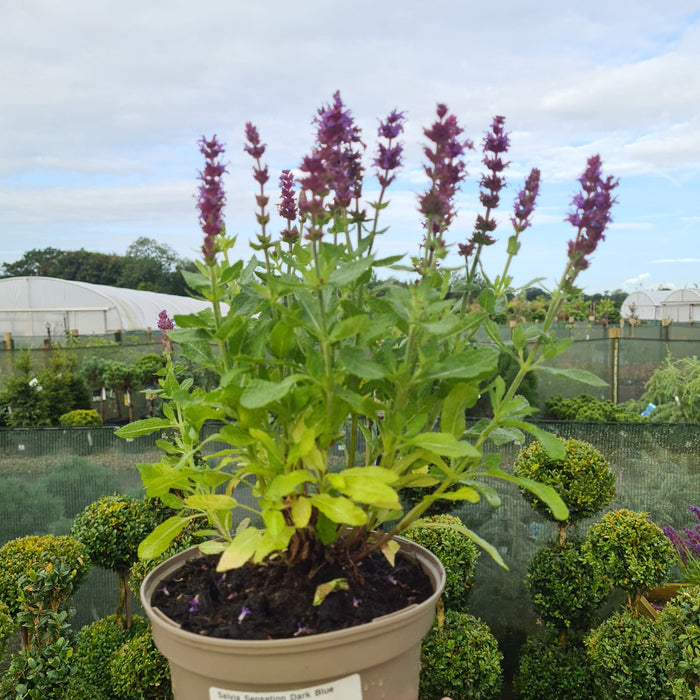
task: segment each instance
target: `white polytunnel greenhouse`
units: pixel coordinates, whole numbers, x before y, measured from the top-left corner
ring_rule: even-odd
[[[680,289],[676,290],[651,291],[639,290],[632,293],[626,298],[621,307],[621,317],[626,318],[634,318],[641,321],[662,321],[678,323],[691,323],[700,321],[700,289]]]
[[[15,337],[45,336],[48,330],[51,335],[59,336],[67,332],[76,332],[80,335],[103,335],[112,333],[156,329],[160,312],[165,309],[170,316],[194,313],[209,306],[208,302],[199,301],[188,297],[45,277],[27,276],[0,279],[0,333],[10,333]]]

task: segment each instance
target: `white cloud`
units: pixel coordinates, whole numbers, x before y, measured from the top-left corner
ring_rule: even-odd
[[[626,280],[620,285],[623,290],[637,289],[642,288],[643,284],[651,277],[650,273],[641,273],[635,277]]]

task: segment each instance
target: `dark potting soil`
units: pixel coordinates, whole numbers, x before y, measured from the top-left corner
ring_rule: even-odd
[[[292,567],[277,559],[263,565],[247,564],[240,568],[223,572],[216,572],[218,556],[207,555],[192,559],[179,569],[154,592],[151,603],[187,631],[208,636],[237,639],[263,639],[286,638],[332,631],[357,625],[427,599],[433,592],[430,580],[413,558],[397,553],[394,567],[378,552],[374,552],[357,564],[344,566],[337,562],[306,562]],[[344,578],[348,590],[336,590],[328,594],[319,605],[312,605],[318,585]]]

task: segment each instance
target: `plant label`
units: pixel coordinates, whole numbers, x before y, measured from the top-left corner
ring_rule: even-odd
[[[210,700],[315,700],[319,699],[328,700],[362,700],[361,680],[359,674],[354,674],[322,685],[286,691],[268,691],[260,693],[256,692],[223,689],[210,687],[209,696]]]

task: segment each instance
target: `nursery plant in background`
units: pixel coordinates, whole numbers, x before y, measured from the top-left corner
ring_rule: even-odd
[[[319,619],[342,601],[342,627],[366,618],[372,598],[356,587],[372,568],[388,566],[387,577],[405,563],[397,537],[439,500],[500,502],[489,478],[507,479],[533,491],[561,519],[568,512],[551,487],[501,471],[499,455],[485,455],[484,447],[534,434],[554,457],[564,455],[559,441],[526,421],[533,410],[517,391],[527,375],[567,348],[569,340],[557,339],[552,328],[559,309],[603,237],[610,216],[616,180],[602,176],[600,157],[590,157],[567,219],[574,228],[560,280],[542,325],[514,328],[512,344],[502,342],[493,318],[505,307],[511,263],[531,222],[541,173],[533,168],[515,202],[505,267],[497,277],[488,275],[481,254],[492,244],[509,143],[503,117],[496,117],[483,139],[484,166],[480,195],[484,210],[457,248],[464,261],[464,284],[450,291],[447,234],[456,217],[455,196],[466,174],[464,155],[473,147],[447,106],[438,105],[434,124],[424,130],[427,188],[418,198],[422,242],[406,256],[380,257],[381,218],[402,157],[403,114],[395,110],[379,126],[379,143],[373,163],[379,186],[376,198],[365,200],[362,134],[337,93],[315,118],[316,142],[295,176],[287,169],[280,176],[283,229],[276,238],[271,229],[268,167],[262,161],[266,148],[253,124],[246,125],[246,152],[252,157],[257,221],[256,256],[247,263],[234,257],[235,237],[227,235],[223,222],[223,148],[216,138],[201,140],[205,162],[198,203],[204,239],[198,273],[185,274],[188,285],[211,304],[211,310],[170,320],[164,313],[160,325],[170,344],[220,378],[218,387],[206,392],[180,380],[178,367],[170,361],[160,379],[164,418],[141,421],[119,430],[124,438],[173,428],[176,442],[160,443],[166,453],[159,463],[140,466],[147,492],[178,511],[142,543],[140,555],[151,558],[163,552],[191,519],[203,522],[202,560],[226,586],[255,573],[313,576],[304,609],[295,613],[282,636],[306,636],[324,629]],[[247,636],[265,607],[240,592],[229,617],[240,620],[226,634]],[[189,630],[207,616],[197,597],[202,585],[195,583],[181,624]],[[489,396],[492,416],[467,430],[464,413],[483,395]],[[430,488],[420,501],[403,512],[398,497],[411,486]],[[505,351],[519,367],[508,386],[498,374],[498,358]],[[331,467],[331,447],[348,434],[345,462]],[[366,283],[398,272],[409,276],[410,284]],[[200,441],[201,427],[209,419],[223,425],[216,435]],[[240,488],[251,489],[255,506],[244,506],[236,496]],[[169,614],[162,582],[154,603]],[[473,533],[466,533],[500,561],[499,553]],[[603,384],[586,373],[570,371],[569,376]],[[361,432],[368,449],[360,453],[356,439]],[[484,331],[492,344],[476,342]],[[476,275],[487,281],[477,292]]]
[[[671,698],[669,687],[669,670],[662,662],[665,645],[663,628],[653,619],[639,614],[639,602],[644,592],[653,588],[666,579],[674,549],[661,529],[648,519],[647,514],[621,509],[606,514],[590,527],[583,557],[589,561],[610,586],[622,589],[626,595],[626,602],[623,610],[615,612],[587,635],[584,641],[589,659],[606,696],[612,698]]]
[[[609,592],[609,586],[596,568],[584,558],[584,543],[580,537],[567,537],[567,530],[582,519],[595,515],[615,497],[614,477],[604,456],[590,444],[573,439],[564,441],[566,456],[560,459],[552,459],[537,440],[521,450],[514,463],[514,473],[537,479],[554,487],[567,505],[570,517],[567,521],[557,523],[558,538],[550,541],[536,553],[529,565],[526,583],[532,597],[532,604],[545,629],[528,640],[521,650],[515,686],[521,697],[533,700],[546,697],[588,700],[595,688],[582,641],[595,613]],[[524,491],[524,497],[536,511],[555,522],[548,507]]]
[[[673,697],[679,700],[689,700],[700,697],[700,614],[700,587],[694,586],[680,591],[676,597],[665,605],[659,616],[659,621],[663,628],[665,639],[664,659],[671,678]]]
[[[459,519],[447,513],[421,519],[405,532],[406,537],[435,553],[445,568],[445,586],[438,607],[437,618],[422,644],[419,698],[423,700],[441,700],[446,695],[455,700],[466,698],[473,700],[495,698],[499,696],[502,682],[501,664],[503,657],[495,638],[486,624],[467,612],[475,571],[475,566],[479,553],[475,546],[461,531],[465,528]]]
[[[20,629],[21,650],[11,655],[10,666],[0,682],[0,698],[44,697],[62,697],[72,670],[73,640],[68,622],[69,612],[66,608],[66,602],[87,574],[89,564],[87,554],[81,543],[71,538],[47,535],[42,537],[29,536],[8,542],[0,550],[0,598]]]
[[[138,547],[142,540],[157,524],[155,508],[144,499],[137,499],[122,495],[104,496],[92,503],[76,516],[71,527],[71,535],[84,545],[94,565],[116,572],[119,582],[119,595],[116,613],[117,623],[127,629],[131,626],[131,603],[129,583],[129,569],[138,558]]]

